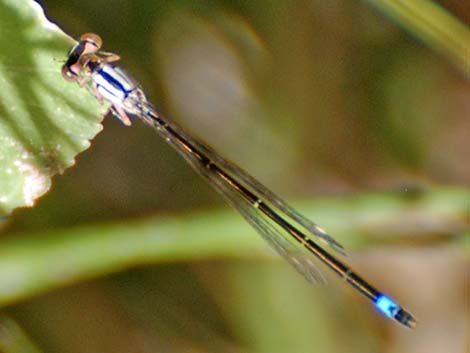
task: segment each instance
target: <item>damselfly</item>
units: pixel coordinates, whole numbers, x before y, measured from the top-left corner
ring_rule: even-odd
[[[416,327],[416,322],[412,315],[406,311],[388,296],[380,292],[356,273],[345,263],[316,243],[314,239],[321,241],[339,253],[343,253],[343,247],[317,225],[295,210],[245,171],[221,156],[205,144],[191,136],[176,124],[159,113],[148,101],[143,91],[132,78],[114,64],[120,59],[116,54],[100,51],[102,40],[97,34],[88,33],[81,36],[80,41],[71,50],[67,60],[62,69],[63,76],[70,81],[77,81],[81,87],[88,86],[100,102],[106,100],[111,103],[111,112],[126,125],[131,125],[131,118],[139,118],[152,127],[205,179],[218,191],[279,254],[310,282],[314,282],[320,278],[312,258],[316,257],[355,289],[371,300],[380,312],[406,326],[412,328]]]

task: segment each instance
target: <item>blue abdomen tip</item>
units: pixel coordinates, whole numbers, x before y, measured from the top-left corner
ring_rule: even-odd
[[[400,309],[400,307],[397,303],[387,296],[382,294],[375,301],[375,305],[378,310],[387,316],[391,318],[395,318],[396,315]]]

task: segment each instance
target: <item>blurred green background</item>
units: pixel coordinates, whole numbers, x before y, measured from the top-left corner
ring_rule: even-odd
[[[387,17],[387,10],[378,11],[366,2],[347,0],[321,1],[179,1],[41,0],[49,18],[77,39],[83,32],[96,32],[104,38],[104,49],[120,53],[124,67],[143,85],[151,101],[167,114],[301,209],[323,210],[321,220],[313,210],[307,214],[329,229],[345,227],[339,239],[349,249],[349,262],[376,286],[391,294],[418,317],[419,325],[415,331],[407,330],[377,315],[369,303],[328,273],[329,286],[310,286],[283,262],[240,245],[239,252],[165,258],[156,264],[151,260],[124,261],[106,272],[116,273],[84,282],[69,280],[68,286],[11,304],[3,311],[10,317],[0,322],[0,338],[20,335],[23,329],[34,346],[22,351],[65,352],[406,352],[468,352],[469,277],[468,248],[462,234],[468,223],[468,187],[470,179],[470,87],[463,68],[435,47],[429,46]],[[64,175],[53,178],[53,189],[32,208],[17,210],[1,231],[4,238],[66,235],[99,232],[104,227],[174,220],[190,239],[192,223],[197,233],[211,232],[214,239],[223,238],[225,231],[249,232],[241,217],[226,209],[224,202],[152,130],[137,122],[129,129],[111,117],[104,122],[105,129]],[[450,0],[439,3],[467,26],[470,19],[470,3]],[[373,212],[386,209],[391,202],[394,218],[378,225]],[[141,228],[129,227],[138,243]],[[430,217],[436,209],[447,217]],[[419,212],[408,211],[419,204]],[[460,213],[445,212],[460,208]]]

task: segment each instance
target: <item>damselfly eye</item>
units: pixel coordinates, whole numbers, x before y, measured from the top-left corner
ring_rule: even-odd
[[[74,72],[71,68],[65,65],[62,68],[61,73],[62,71],[62,76],[68,81],[76,81],[78,77],[78,74]]]
[[[80,41],[86,42],[93,45],[98,49],[101,48],[102,44],[102,40],[100,36],[94,33],[85,33],[80,37]]]

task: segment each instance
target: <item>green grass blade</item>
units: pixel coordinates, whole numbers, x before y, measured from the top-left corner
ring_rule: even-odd
[[[412,34],[431,48],[443,55],[467,76],[470,76],[470,30],[455,17],[449,13],[442,7],[433,1],[427,0],[415,0],[411,1],[391,0],[366,0],[371,4],[401,25],[404,29]]]
[[[271,257],[272,253],[265,244],[234,210],[203,212],[182,217],[162,217],[82,226],[27,235],[18,235],[10,241],[3,241],[0,247],[0,306],[68,284],[104,275],[140,265],[215,258],[267,256]],[[461,189],[436,189],[415,197],[392,194],[373,194],[356,197],[318,200],[302,207],[306,214],[323,226],[349,250],[369,247],[377,245],[427,245],[439,243],[453,244],[459,247],[465,247],[463,237],[468,209],[468,193]]]

